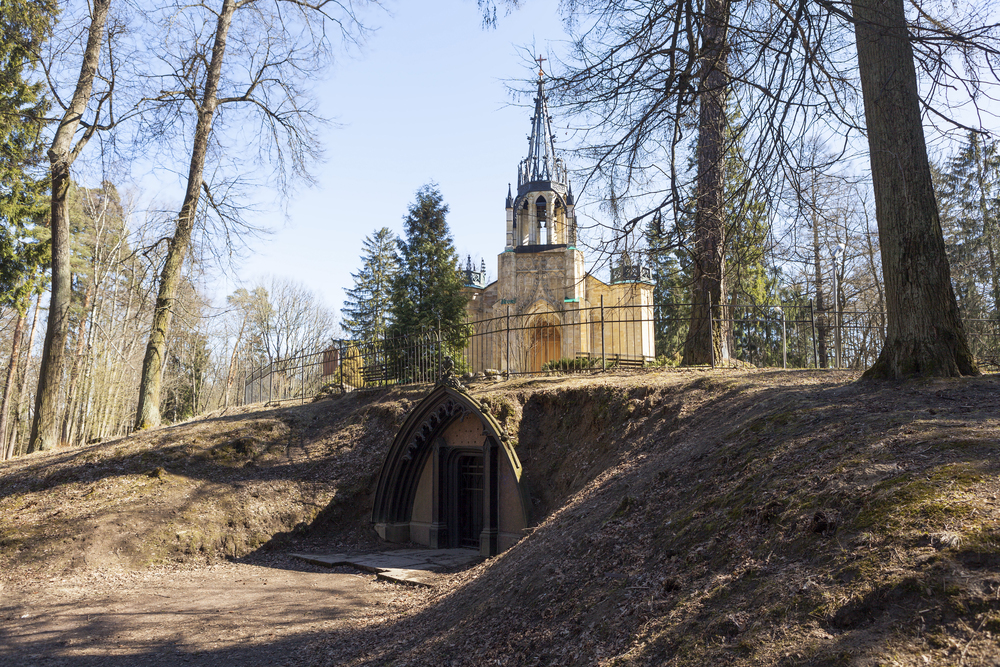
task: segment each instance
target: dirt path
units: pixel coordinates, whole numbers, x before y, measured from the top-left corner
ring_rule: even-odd
[[[341,568],[331,570],[298,562],[283,555],[251,563],[224,563],[203,567],[138,571],[101,571],[65,578],[4,584],[0,592],[0,664],[4,667],[118,667],[146,665],[239,665],[244,667],[307,664],[299,655],[308,644],[332,630],[357,629],[400,616],[430,594],[425,590],[376,581],[373,576]]]

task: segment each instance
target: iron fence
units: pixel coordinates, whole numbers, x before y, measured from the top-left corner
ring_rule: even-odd
[[[477,373],[503,377],[552,373],[589,372],[680,364],[691,321],[691,303],[636,303],[579,307],[569,303],[563,312],[514,313],[509,305],[502,315],[451,328],[430,330],[411,337],[334,341],[324,350],[273,361],[247,374],[244,390],[245,403],[311,399],[325,387],[340,392],[438,380],[450,358],[457,374]],[[885,313],[868,311],[816,312],[811,305],[778,305],[729,305],[714,308],[712,325],[722,324],[730,360],[759,367],[864,369],[875,363],[885,336]],[[965,319],[965,325],[972,352],[983,369],[1000,370],[1000,320]]]

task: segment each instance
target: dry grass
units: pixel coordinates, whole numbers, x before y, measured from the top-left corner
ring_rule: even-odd
[[[874,385],[856,383],[852,373],[744,371],[677,371],[517,381],[473,387],[473,393],[511,434],[525,467],[537,523],[524,540],[503,555],[454,577],[446,590],[414,600],[408,612],[380,620],[330,628],[287,649],[290,664],[369,665],[855,665],[1000,664],[1000,514],[997,449],[1000,444],[1000,393],[996,377]],[[366,520],[374,478],[393,433],[420,392],[419,388],[367,398],[358,396],[263,412],[224,415],[78,451],[29,458],[0,466],[0,564],[10,582],[45,572],[174,561],[192,563],[304,545],[376,547]],[[99,530],[115,524],[114,540]]]

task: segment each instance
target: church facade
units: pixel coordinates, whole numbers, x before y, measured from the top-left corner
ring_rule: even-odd
[[[578,359],[582,357],[611,359],[637,366],[654,360],[652,279],[646,267],[623,265],[612,268],[610,285],[587,272],[584,255],[577,245],[577,226],[574,196],[565,164],[556,152],[541,70],[539,78],[527,156],[518,166],[516,195],[509,184],[506,202],[506,245],[498,257],[497,280],[485,284],[485,265],[477,273],[470,264],[464,273],[469,321],[479,323],[466,359],[474,372],[490,368],[513,372],[538,372],[554,361]]]

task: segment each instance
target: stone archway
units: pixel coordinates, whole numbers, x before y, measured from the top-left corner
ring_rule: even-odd
[[[527,502],[521,478],[523,469],[513,448],[494,419],[468,394],[440,384],[413,409],[396,435],[380,472],[371,520],[380,536],[388,542],[413,542],[435,548],[476,547],[484,557],[494,555],[519,541],[527,524]]]

